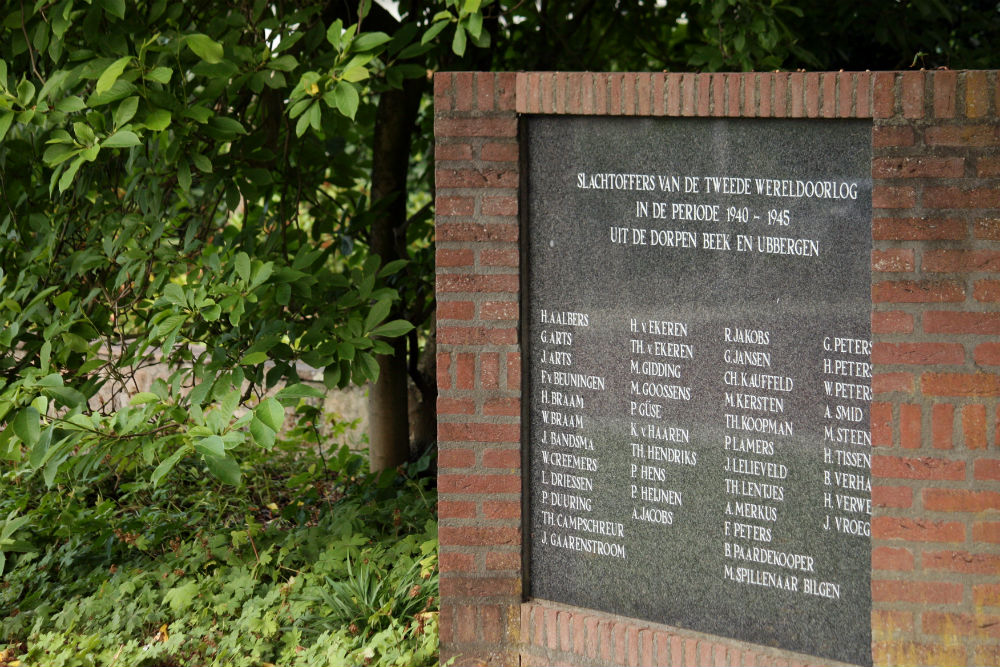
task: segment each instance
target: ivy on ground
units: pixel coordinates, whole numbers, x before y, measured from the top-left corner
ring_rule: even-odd
[[[3,476],[0,512],[30,519],[10,525],[19,550],[10,551],[0,591],[0,651],[25,667],[88,667],[100,665],[167,667],[178,665],[232,667],[358,665],[432,665],[437,663],[438,625],[437,535],[434,491],[424,477],[432,462],[426,457],[402,470],[373,475],[366,471],[364,459],[344,446],[333,456],[299,436],[312,430],[303,427],[293,438],[280,438],[268,456],[241,451],[245,484],[235,491],[215,480],[203,462],[183,461],[163,485],[155,487],[140,477],[122,477],[105,468],[79,487],[46,490],[43,480],[22,473],[8,463]]]

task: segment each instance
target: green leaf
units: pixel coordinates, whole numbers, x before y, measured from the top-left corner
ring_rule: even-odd
[[[379,366],[377,361],[374,356],[367,352],[361,352],[358,356],[358,362],[363,370],[364,375],[372,382],[376,382],[379,375]]]
[[[45,461],[48,453],[52,438],[52,428],[42,431],[39,438],[33,445],[29,454],[29,462],[32,467],[37,468],[41,467]]]
[[[383,32],[372,32],[368,33],[363,33],[353,40],[350,50],[353,52],[361,52],[370,51],[390,41],[391,37]]]
[[[241,478],[241,473],[239,465],[234,459],[227,456],[220,457],[212,456],[205,456],[205,462],[211,473],[218,479],[224,483],[234,486],[239,486]]]
[[[267,398],[258,405],[254,412],[256,417],[273,430],[277,431],[281,429],[285,418],[285,413],[283,408],[278,400],[274,398]]]
[[[66,81],[69,77],[69,71],[63,69],[55,71],[44,83],[37,97],[36,104],[41,106],[44,101],[49,99],[55,91],[62,91],[66,86]],[[46,111],[49,109],[41,109],[40,110]]]
[[[452,51],[457,55],[461,57],[463,56],[466,48],[466,37],[465,30],[462,23],[458,23],[456,26],[456,30],[452,42]]]
[[[260,446],[266,450],[270,450],[274,445],[276,437],[276,431],[264,423],[255,416],[250,423],[250,432],[255,442]]]
[[[191,176],[190,167],[186,160],[182,160],[179,165],[178,170],[178,183],[182,189],[182,190],[186,192],[190,190],[192,178]]]
[[[238,134],[246,135],[247,132],[241,123],[233,118],[225,117],[216,117],[211,120],[211,126],[225,134],[234,136]]]
[[[13,432],[12,424],[8,424],[8,426],[0,431],[0,460],[8,460],[18,462],[21,458],[21,449],[16,439],[12,438]]]
[[[186,319],[185,314],[175,314],[164,319],[157,327],[156,332],[158,336],[166,335],[175,330],[180,328]]]
[[[204,319],[211,322],[217,321],[221,315],[221,307],[216,304],[202,307],[201,313]]]
[[[6,135],[14,119],[15,115],[13,111],[10,111],[0,116],[0,141],[2,141]]]
[[[16,510],[10,512],[2,523],[2,528],[0,528],[0,540],[7,540],[21,527],[26,524],[31,520],[31,515],[26,515],[18,518],[14,518],[16,514]]]
[[[214,114],[212,110],[203,106],[195,106],[191,107],[188,107],[182,110],[182,115],[185,117],[190,118],[201,124],[207,123],[212,118]]]
[[[178,462],[187,452],[187,448],[181,448],[158,465],[150,477],[154,487],[158,485],[161,479],[173,469]]]
[[[89,96],[86,103],[90,107],[96,107],[117,101],[135,93],[137,89],[133,84],[119,78],[107,91],[101,92],[95,92]]]
[[[163,602],[169,605],[174,615],[179,616],[186,609],[191,606],[196,597],[198,596],[200,588],[198,581],[191,581],[180,586],[169,589],[164,595]]]
[[[438,36],[439,33],[443,31],[445,27],[449,24],[449,20],[439,20],[432,24],[425,32],[421,40],[421,45],[426,45]]]
[[[17,93],[18,103],[23,107],[27,107],[34,97],[36,89],[34,84],[30,81],[24,78],[17,86]]]
[[[303,399],[321,399],[325,396],[323,392],[306,384],[297,383],[285,387],[276,394],[275,399],[284,404],[294,407],[298,400]]]
[[[343,81],[337,83],[334,92],[335,104],[339,111],[345,116],[354,120],[360,101],[358,93],[354,85]]]
[[[392,338],[404,335],[415,327],[405,320],[400,319],[388,322],[377,327],[371,331],[371,335],[383,336],[388,338]]]
[[[187,297],[183,287],[176,283],[170,282],[163,289],[163,295],[171,304],[183,307],[187,306]]]
[[[82,110],[87,107],[84,100],[78,96],[69,96],[62,99],[55,105],[56,110],[65,113],[70,113]]]
[[[321,105],[317,104],[311,107],[309,111],[309,116],[308,116],[310,125],[315,131],[319,132],[321,128],[322,112]]]
[[[356,350],[355,346],[348,342],[344,341],[337,344],[337,353],[339,358],[350,361],[354,359]]]
[[[399,259],[387,263],[378,271],[377,276],[380,278],[384,278],[395,274],[407,265],[409,261],[405,259]]]
[[[35,408],[29,406],[19,412],[13,421],[14,432],[18,437],[26,446],[30,447],[34,445],[38,442],[40,435],[40,414]]]
[[[46,341],[42,346],[39,354],[41,372],[48,372],[51,358],[51,341]],[[3,414],[4,410],[0,410],[0,419],[3,419]]]
[[[357,67],[365,66],[374,59],[375,55],[374,53],[360,53],[352,56],[351,58],[344,67],[344,70],[348,70]]]
[[[86,122],[74,122],[73,125],[74,134],[80,144],[87,146],[93,145],[97,139],[92,128]]]
[[[465,0],[463,11],[464,13],[469,14],[475,13],[479,11],[481,4],[482,0]]]
[[[172,76],[172,70],[167,67],[160,66],[153,69],[145,75],[147,79],[163,84],[168,84]]]
[[[367,314],[363,327],[365,332],[371,331],[376,325],[383,321],[390,311],[392,304],[392,298],[385,298],[378,301]]]
[[[120,130],[108,138],[102,143],[102,147],[107,148],[125,148],[133,146],[140,145],[141,141],[135,133],[127,130]]]
[[[52,387],[44,390],[44,393],[54,398],[64,406],[72,409],[86,404],[86,397],[79,391],[71,387]]]
[[[166,129],[171,123],[171,111],[164,109],[155,109],[146,116],[144,124],[148,129],[155,131],[161,131]]]
[[[331,24],[326,33],[326,39],[333,47],[339,51],[341,48],[341,42],[343,30],[343,23],[341,19],[337,19]]]
[[[482,33],[483,21],[483,15],[477,11],[470,14],[467,19],[466,26],[470,36],[474,39],[478,39]]]
[[[364,278],[358,285],[358,294],[363,299],[367,299],[372,292],[376,278],[376,274],[373,272],[364,277]]]
[[[120,19],[124,19],[125,9],[125,4],[124,0],[98,0],[98,4],[108,13]]]
[[[236,254],[234,260],[234,264],[236,272],[240,279],[245,282],[249,280],[251,271],[251,264],[249,256],[246,252],[241,251]]]
[[[205,173],[212,173],[213,169],[212,161],[202,154],[194,153],[191,157],[193,163],[199,170]]]
[[[281,71],[270,70],[261,73],[264,84],[273,89],[278,89],[286,87],[287,83],[284,75]]]
[[[404,78],[409,79],[422,78],[426,76],[427,71],[423,66],[415,64],[403,64],[401,65],[395,65],[388,70],[396,73]]]
[[[71,186],[77,172],[84,161],[84,157],[82,155],[75,158],[68,168],[63,173],[59,179],[59,183],[58,183],[60,192],[63,192]]]
[[[38,387],[46,388],[63,386],[63,380],[61,374],[57,372],[55,372],[41,378],[36,381]],[[74,334],[70,334],[84,341],[84,345],[86,345],[86,340]],[[44,413],[44,408],[40,410]],[[77,351],[85,351],[83,350],[74,350]]]
[[[223,398],[219,405],[219,412],[225,416],[226,421],[231,420],[240,402],[241,390],[237,388],[228,392]]]
[[[246,365],[251,366],[260,364],[266,362],[268,359],[267,353],[262,351],[257,351],[246,354],[239,362],[240,365]]]
[[[324,369],[324,374],[323,381],[325,386],[329,389],[333,389],[339,386],[339,384],[342,374],[340,364],[332,364]]]
[[[295,57],[289,54],[286,54],[273,59],[269,62],[268,67],[273,70],[278,70],[282,72],[291,72],[298,66],[298,62]]]
[[[349,82],[357,82],[365,80],[369,78],[369,72],[367,68],[362,66],[356,66],[348,69],[343,72],[342,77],[345,80]]]
[[[424,55],[433,47],[431,45],[418,43],[413,43],[406,47],[400,52],[398,57],[400,60],[404,60]],[[446,24],[442,23],[442,27]]]
[[[110,90],[124,71],[125,67],[128,65],[132,58],[131,56],[123,56],[115,61],[106,68],[97,80],[95,91],[98,94],[104,93]]]
[[[225,447],[223,439],[217,435],[213,435],[200,439],[194,443],[194,450],[206,457],[225,457]]]
[[[229,317],[230,323],[234,326],[238,326],[241,318],[245,310],[244,299],[238,299],[229,312]]]
[[[251,289],[263,284],[272,274],[273,270],[273,262],[265,262],[255,267],[251,274]]]
[[[221,62],[224,53],[223,46],[206,35],[199,33],[194,33],[187,36],[185,40],[189,48],[199,57],[203,60],[212,64]]]
[[[139,392],[131,397],[129,404],[134,406],[157,402],[158,402],[162,399],[154,393],[150,392]]]
[[[188,399],[191,405],[199,406],[205,402],[209,392],[213,386],[213,380],[209,379],[195,386],[188,395]]]

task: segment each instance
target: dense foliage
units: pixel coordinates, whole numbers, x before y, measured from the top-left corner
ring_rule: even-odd
[[[245,445],[240,457],[247,481],[237,492],[227,491],[198,465],[183,461],[161,487],[103,468],[58,494],[46,492],[43,479],[14,471],[3,474],[0,514],[30,512],[31,522],[18,524],[10,531],[23,553],[0,585],[0,644],[25,667],[223,665],[227,666],[428,665],[437,662],[437,584],[434,494],[420,475],[431,463],[425,458],[401,473],[367,474],[365,460],[345,447],[329,456],[315,443],[312,408],[304,407],[299,427],[280,437],[270,455]]]
[[[994,0],[966,0],[958,3],[927,0],[804,2],[793,0],[718,0],[654,1],[540,0],[536,2],[505,1],[485,8],[486,24],[494,34],[494,49],[473,54],[476,68],[523,70],[700,71],[739,71],[807,68],[814,70],[888,70],[915,67],[986,68],[999,64],[993,45],[1000,39],[1000,5]]]
[[[53,483],[59,475],[82,475],[97,463],[152,466],[157,479],[182,457],[201,457],[218,478],[235,485],[240,477],[232,450],[247,439],[269,449],[281,424],[281,408],[301,397],[302,388],[267,397],[281,381],[297,382],[296,363],[323,369],[328,388],[372,381],[380,374],[376,356],[393,351],[386,341],[410,332],[414,325],[397,316],[401,297],[426,303],[430,244],[426,189],[408,205],[425,213],[406,220],[400,252],[389,262],[371,252],[372,221],[385,203],[368,197],[376,94],[426,76],[423,60],[442,29],[454,23],[463,34],[479,3],[442,10],[437,17],[401,25],[394,35],[361,29],[366,4],[347,21],[324,15],[325,5],[304,3],[289,8],[260,1],[225,7],[202,3],[101,1],[90,4],[67,1],[16,6],[2,17],[5,48],[0,63],[0,188],[4,204],[0,219],[0,421],[0,458],[27,462]],[[167,363],[175,372],[141,393],[135,374],[153,362]]]

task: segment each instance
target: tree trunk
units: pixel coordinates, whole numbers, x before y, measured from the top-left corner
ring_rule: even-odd
[[[395,343],[393,355],[380,355],[378,359],[380,372],[378,380],[369,387],[369,432],[370,448],[369,457],[371,471],[379,471],[394,467],[406,462],[409,456],[408,392],[406,354],[405,344]]]
[[[408,81],[403,90],[389,90],[381,93],[377,107],[373,142],[372,201],[377,210],[371,233],[371,250],[381,258],[383,264],[406,256],[405,235],[407,189],[406,183],[412,134],[415,127],[419,101],[422,93],[423,80]],[[410,455],[408,414],[407,365],[405,339],[393,341],[394,354],[378,357],[380,376],[369,390],[370,448],[370,466],[373,472],[403,464]],[[389,317],[401,315],[398,311]]]
[[[410,433],[417,454],[424,452],[437,440],[437,423],[436,404],[437,400],[436,355],[436,323],[432,316],[423,352],[414,367],[414,360],[410,359],[410,377],[415,381],[410,384]]]

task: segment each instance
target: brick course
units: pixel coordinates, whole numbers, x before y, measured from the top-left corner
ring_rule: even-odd
[[[521,395],[519,237],[519,114],[553,114],[791,118],[867,118],[872,120],[873,233],[872,322],[875,401],[871,405],[873,509],[872,525],[873,657],[875,664],[996,664],[1000,656],[1000,405],[1000,260],[1000,77],[996,71],[693,74],[689,73],[441,73],[435,76],[437,286],[438,290],[439,484],[442,660],[459,655],[458,664],[517,665],[785,665],[816,664],[815,658],[698,633],[522,597],[520,431]]]

